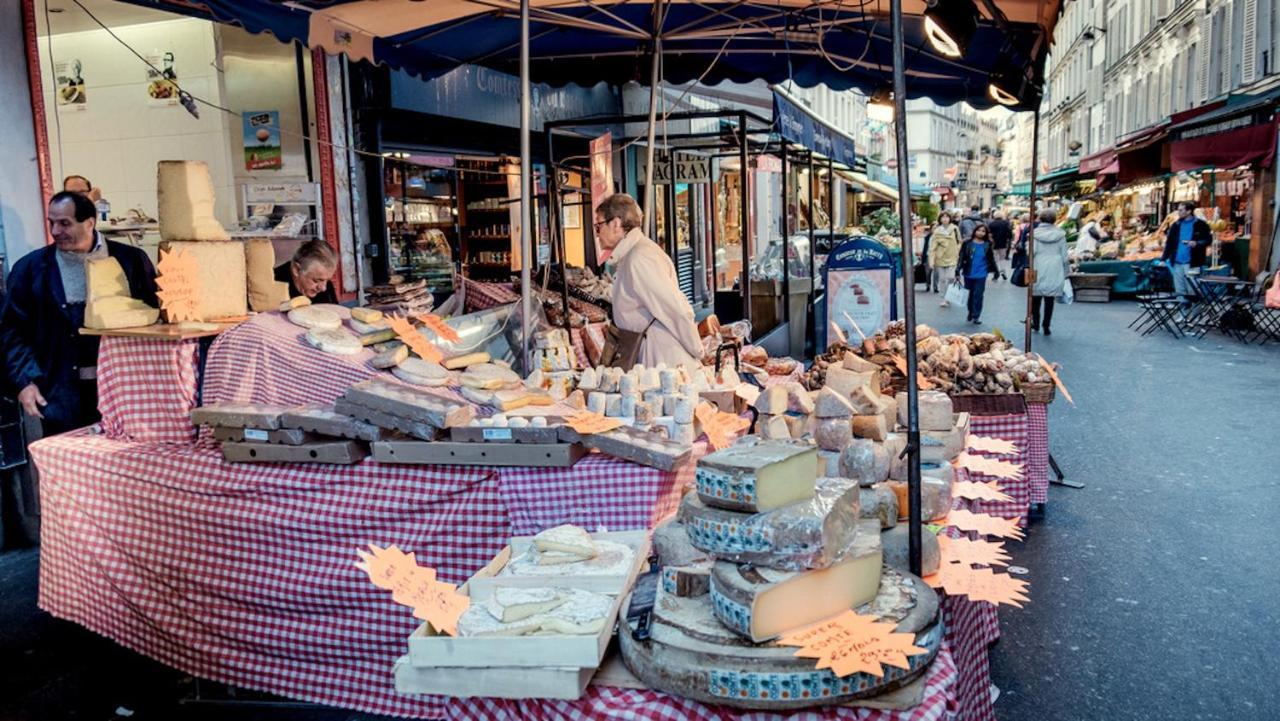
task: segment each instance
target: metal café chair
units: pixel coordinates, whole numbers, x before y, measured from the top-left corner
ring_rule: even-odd
[[[1265,305],[1265,293],[1270,286],[1268,273],[1263,271],[1256,277],[1252,296],[1248,302],[1248,308],[1254,319],[1254,330],[1248,342],[1259,341],[1260,345],[1264,345],[1270,341],[1280,342],[1280,308],[1270,308]]]
[[[1172,292],[1171,277],[1164,266],[1135,264],[1132,267],[1138,280],[1138,288],[1144,288],[1135,295],[1142,312],[1128,326],[1144,336],[1162,329],[1177,338],[1184,336],[1176,321],[1176,317],[1181,309],[1179,302]]]

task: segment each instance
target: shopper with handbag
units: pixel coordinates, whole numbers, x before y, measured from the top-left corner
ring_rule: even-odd
[[[1032,283],[1032,312],[1031,331],[1043,330],[1045,336],[1051,335],[1050,327],[1053,315],[1055,299],[1063,295],[1067,280],[1068,270],[1066,232],[1054,224],[1058,214],[1051,208],[1041,209],[1038,216],[1039,222],[1034,229],[1032,261],[1034,272]],[[1041,321],[1041,311],[1043,307],[1043,325]]]
[[[958,260],[960,245],[960,235],[958,227],[952,224],[952,218],[949,212],[940,213],[938,224],[934,228],[930,240],[928,260],[932,270],[932,285],[934,293],[939,292],[939,281],[945,285],[952,277]],[[944,298],[941,303],[941,307],[949,307],[949,302]]]
[[[641,230],[643,214],[633,197],[625,194],[615,194],[605,199],[596,210],[593,227],[595,237],[602,248],[611,252],[609,262],[615,267],[611,301],[613,317],[609,335],[616,345],[607,364],[629,369],[637,362],[651,368],[663,362],[670,367],[700,365],[702,346],[691,305],[680,288],[674,265],[670,257]]]
[[[957,277],[962,279],[969,294],[967,301],[968,314],[967,321],[980,325],[987,276],[999,277],[1000,271],[987,225],[980,224],[974,228],[970,239],[961,248]]]

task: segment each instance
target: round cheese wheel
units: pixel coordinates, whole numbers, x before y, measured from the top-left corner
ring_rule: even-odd
[[[310,299],[305,296],[296,296],[282,303],[279,308],[280,312],[287,313],[294,309],[305,306],[309,306],[311,303]]]
[[[510,369],[491,363],[482,363],[468,367],[462,376],[464,384],[479,388],[492,389],[507,387],[515,387],[522,385],[523,381],[519,375]]]
[[[325,352],[338,355],[350,355],[360,352],[363,347],[357,338],[340,329],[312,328],[306,335],[307,341],[313,346]]]
[[[401,345],[394,348],[381,352],[369,361],[374,368],[385,370],[393,368],[409,357],[409,351],[407,346]]]
[[[389,328],[389,323],[384,318],[374,322],[362,322],[358,320],[353,316],[349,319],[348,323],[355,332],[361,335],[375,332]]]
[[[410,357],[401,361],[392,371],[395,376],[410,383],[425,386],[439,386],[446,385],[451,377],[449,371],[439,364],[414,357]]]
[[[289,311],[288,318],[292,323],[308,329],[338,329],[342,323],[341,317],[332,311],[318,306],[304,306]]]
[[[391,369],[392,374],[401,380],[414,385],[433,387],[437,387],[447,385],[448,378],[430,378],[406,371],[404,368],[398,366]]]

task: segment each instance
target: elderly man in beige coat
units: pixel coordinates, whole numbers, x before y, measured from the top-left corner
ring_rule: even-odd
[[[646,333],[636,361],[650,368],[664,362],[668,367],[700,365],[702,346],[694,319],[692,307],[680,289],[672,260],[658,245],[646,237],[640,227],[644,216],[634,198],[625,194],[615,194],[604,200],[595,211],[594,233],[601,247],[610,252],[609,263],[615,267],[612,293],[613,321],[621,330]]]

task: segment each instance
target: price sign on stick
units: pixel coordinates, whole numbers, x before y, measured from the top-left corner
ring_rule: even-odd
[[[938,572],[922,579],[931,586],[944,589],[949,595],[967,595],[971,601],[984,601],[996,604],[1002,603],[1018,607],[1029,601],[1027,594],[1028,583],[1004,573],[996,573],[990,568],[971,568],[967,564],[943,563]]]
[[[167,322],[173,323],[198,320],[200,283],[198,267],[194,256],[180,249],[162,251],[158,260],[156,281],[158,288],[157,295]]]
[[[877,617],[862,615],[850,610],[828,620],[794,633],[785,635],[778,640],[778,644],[801,647],[794,655],[798,657],[819,659],[816,668],[827,669],[842,677],[857,673],[864,673],[883,678],[885,665],[903,669],[910,669],[909,656],[927,653],[927,649],[914,646],[915,634],[895,632],[896,624],[880,621]]]
[[[952,538],[944,534],[937,535],[942,563],[959,563],[965,565],[1007,566],[1011,557],[1004,550],[1004,543],[980,539]]]
[[[383,549],[370,543],[369,551],[357,550],[361,560],[354,564],[369,575],[371,581],[378,587],[392,591],[392,597],[398,603],[412,608],[415,617],[428,622],[437,629],[451,635],[457,635],[456,623],[470,605],[469,597],[456,593],[456,585],[438,581],[434,569],[418,566],[412,553],[406,554],[393,545]]]
[[[407,319],[401,316],[388,316],[389,326],[403,343],[415,354],[425,360],[438,363],[443,360],[443,353],[414,327]]]
[[[416,320],[422,323],[424,327],[435,333],[440,340],[452,343],[460,343],[461,339],[456,330],[440,317],[434,314],[423,314],[416,317]]]
[[[720,411],[710,404],[702,402],[695,410],[695,416],[713,449],[720,449],[729,446],[738,432],[744,429],[749,425],[749,421],[736,415]]]
[[[566,424],[582,435],[589,435],[611,431],[624,425],[623,420],[616,418],[608,418],[600,414],[587,411],[579,411],[565,418]]]
[[[997,485],[993,482],[988,483],[969,481],[955,481],[953,485],[953,495],[972,500],[983,500],[1001,502],[1012,502],[1012,498],[998,489]]]

